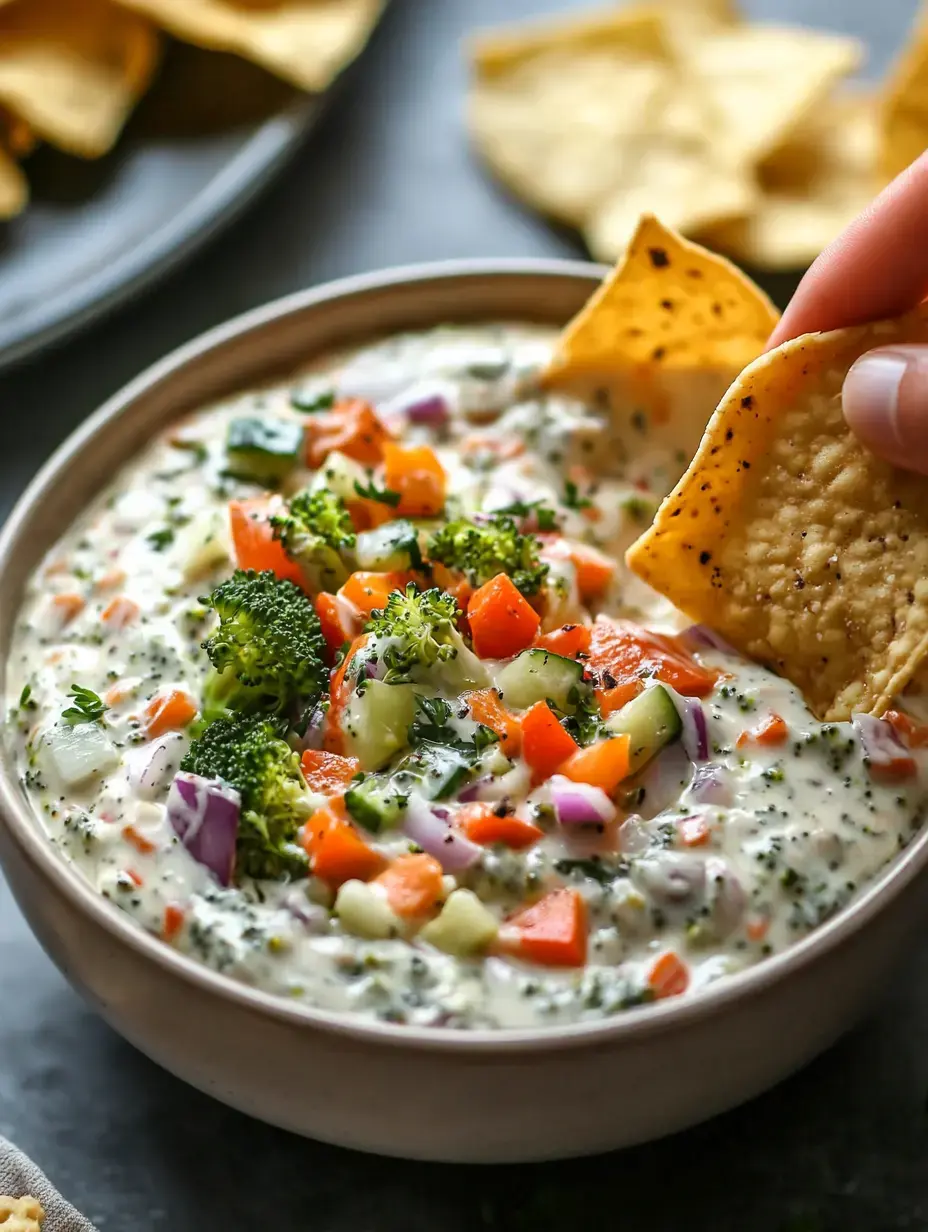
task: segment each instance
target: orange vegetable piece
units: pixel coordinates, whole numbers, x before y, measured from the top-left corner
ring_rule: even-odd
[[[365,465],[374,466],[383,460],[385,443],[391,439],[390,434],[369,403],[360,399],[353,398],[337,402],[328,412],[313,415],[306,422],[306,462],[313,470],[321,467],[330,453],[337,451]]]
[[[578,744],[562,726],[545,701],[539,701],[529,708],[521,717],[522,752],[524,759],[533,771],[536,780],[547,778],[557,770],[559,766],[579,750]]]
[[[128,868],[124,870],[126,874],[136,887],[141,887],[144,885],[144,879],[137,871],[131,868]]]
[[[230,525],[237,564],[243,569],[261,571],[270,570],[279,578],[292,581],[301,586],[304,582],[303,575],[298,565],[287,556],[279,540],[275,539],[270,521],[271,516],[281,507],[278,498],[256,498],[247,500],[233,500],[229,502]]]
[[[577,891],[566,888],[558,888],[511,918],[501,928],[498,941],[501,949],[527,961],[549,966],[580,967],[585,964],[587,948],[587,917],[585,901]]]
[[[531,645],[540,624],[540,617],[522,595],[508,576],[501,573],[474,592],[468,603],[467,615],[475,653],[482,658],[508,658]]]
[[[112,568],[107,571],[98,578],[95,584],[94,589],[99,592],[118,588],[126,582],[127,575],[124,570],[117,568]]]
[[[574,753],[562,764],[557,767],[557,772],[575,781],[599,787],[610,796],[629,773],[629,735],[618,735],[595,743]]]
[[[441,900],[443,871],[439,862],[433,857],[424,853],[401,855],[373,880],[385,890],[388,903],[395,914],[405,918],[422,916],[433,911]]]
[[[176,904],[168,904],[164,909],[162,929],[162,938],[168,942],[174,940],[182,930],[185,919],[185,913],[182,907]]]
[[[661,999],[682,994],[689,986],[689,973],[686,965],[674,951],[664,951],[654,962],[649,969],[647,977],[648,984],[657,999]]]
[[[769,930],[770,924],[769,918],[760,916],[756,916],[748,920],[745,931],[749,939],[756,942],[763,940]]]
[[[58,612],[63,624],[67,624],[77,616],[85,607],[85,599],[77,593],[58,593],[53,596],[51,601]]]
[[[466,694],[464,698],[470,713],[475,721],[488,727],[500,736],[500,749],[508,758],[517,756],[521,748],[522,734],[519,720],[503,705],[499,691],[491,687]]]
[[[678,824],[678,833],[682,844],[689,847],[705,845],[709,840],[711,832],[708,822],[702,817],[690,817],[681,820]]]
[[[463,832],[468,839],[481,845],[500,844],[515,850],[520,850],[531,846],[543,836],[543,831],[530,821],[519,818],[510,813],[501,815],[496,811],[500,806],[485,802],[474,802],[460,806],[454,819],[455,823]]]
[[[621,708],[641,692],[644,687],[642,680],[636,679],[616,684],[610,687],[595,687],[594,695],[599,705],[602,717],[605,718]]]
[[[750,742],[765,746],[776,746],[788,740],[789,730],[784,718],[773,713],[752,729],[743,731],[739,736],[736,742],[737,747],[742,747]]]
[[[128,824],[123,827],[122,834],[124,838],[142,854],[150,854],[156,850],[156,845],[147,838],[131,824]]]
[[[142,719],[145,732],[151,739],[170,731],[181,730],[187,726],[197,714],[197,706],[193,698],[186,691],[178,689],[166,689],[155,694],[144,708]]]
[[[364,840],[347,816],[343,798],[338,798],[329,801],[324,807],[316,811],[303,827],[301,840],[311,859],[311,867],[314,874],[336,888],[346,881],[356,879],[367,881],[381,871],[385,862],[384,857]]]
[[[717,671],[700,666],[675,638],[648,630],[629,621],[615,620],[601,615],[594,621],[589,658],[590,666],[597,672],[607,672],[618,684],[651,675],[685,695],[702,696],[710,693],[718,677]]]
[[[111,600],[101,613],[101,620],[112,629],[121,629],[134,622],[138,617],[140,610],[139,605],[126,596],[119,596]]]
[[[586,603],[602,596],[609,586],[616,571],[617,561],[587,544],[571,543],[569,557],[575,568],[579,593],[582,601]]]
[[[461,611],[466,611],[469,600],[473,592],[473,588],[463,574],[449,569],[441,561],[432,565],[432,576],[434,584],[440,589],[454,597]]]
[[[407,574],[400,572],[388,572],[384,573],[363,571],[357,571],[351,575],[338,592],[339,597],[348,601],[365,617],[369,617],[372,611],[385,608],[389,595],[395,590],[402,589],[407,583]]]
[[[356,500],[346,501],[346,506],[354,528],[358,532],[373,529],[396,518],[395,508],[389,504],[368,498],[357,498]]]
[[[306,749],[301,756],[301,768],[308,787],[319,795],[340,796],[360,769],[360,762],[355,758],[345,757],[323,750]]]
[[[326,592],[321,592],[315,598],[315,605],[321,628],[331,662],[344,643],[351,638],[352,630],[347,627],[341,608],[335,596]]]
[[[363,634],[355,639],[338,668],[333,670],[330,683],[330,704],[326,714],[323,741],[326,750],[333,753],[342,754],[344,750],[344,738],[341,725],[344,714],[354,683],[346,674],[352,658],[367,643],[367,635]]]
[[[385,487],[400,494],[400,500],[396,508],[396,515],[427,516],[439,514],[444,507],[446,487],[445,471],[433,450],[427,446],[405,447],[389,442],[384,445]]]
[[[589,651],[592,634],[590,626],[581,624],[568,624],[547,633],[539,634],[535,641],[535,646],[567,658],[574,658]]]
[[[882,716],[885,721],[889,722],[900,739],[910,748],[928,747],[928,725],[919,724],[904,712],[893,709],[886,711]]]

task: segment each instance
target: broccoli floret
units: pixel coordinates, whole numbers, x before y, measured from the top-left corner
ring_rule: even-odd
[[[533,535],[520,533],[513,518],[506,514],[495,514],[479,525],[462,518],[449,522],[433,534],[428,541],[427,553],[428,559],[464,573],[472,586],[479,587],[501,573],[506,573],[524,595],[533,595],[539,590],[548,572],[548,565],[539,562],[539,542]]]
[[[406,683],[414,679],[432,679],[436,673],[455,687],[483,685],[487,677],[486,668],[466,645],[455,623],[459,614],[454,597],[435,588],[420,592],[414,583],[409,583],[403,591],[397,590],[390,595],[385,608],[373,612],[364,630],[374,636],[368,644],[371,656],[382,664],[381,678],[391,684]]]
[[[214,667],[206,681],[203,712],[207,719],[230,713],[253,713],[261,711],[278,714],[295,707],[303,708],[326,688],[329,674],[323,660],[324,644],[319,619],[309,598],[291,581],[279,579],[273,572],[237,571],[202,601],[219,615],[219,627],[202,645]]]
[[[275,878],[306,875],[308,863],[306,854],[296,841],[298,828],[309,814],[298,755],[278,736],[272,723],[258,715],[232,719],[220,718],[208,725],[199,737],[195,738],[181,763],[181,769],[207,778],[223,780],[239,792],[242,803],[236,858],[236,873],[255,878]]]
[[[279,539],[288,556],[299,563],[313,592],[335,590],[346,581],[350,571],[343,556],[355,548],[356,538],[350,516],[341,498],[326,490],[315,492],[303,490],[292,498],[286,511],[270,518],[274,536]]]

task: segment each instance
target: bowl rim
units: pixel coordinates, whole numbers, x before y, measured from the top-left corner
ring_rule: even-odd
[[[89,915],[91,920],[139,956],[160,966],[165,973],[248,1012],[267,1015],[290,1027],[311,1028],[379,1047],[491,1057],[638,1042],[721,1013],[733,1002],[750,999],[811,965],[850,939],[896,899],[928,865],[928,826],[923,826],[910,843],[875,875],[860,896],[786,950],[715,982],[689,997],[631,1008],[597,1020],[544,1027],[464,1030],[385,1023],[289,1001],[221,974],[163,943],[102,895],[50,841],[24,798],[7,744],[0,742],[0,820],[36,871],[52,882],[73,908]],[[511,277],[570,279],[596,286],[608,270],[602,264],[559,258],[450,259],[395,267],[334,280],[274,300],[209,329],[154,363],[116,392],[60,444],[21,494],[0,531],[0,591],[14,551],[27,532],[44,492],[60,479],[75,455],[124,414],[130,415],[139,397],[190,363],[233,340],[329,301],[452,279]]]

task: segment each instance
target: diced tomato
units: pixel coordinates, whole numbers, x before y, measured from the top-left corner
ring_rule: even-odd
[[[522,734],[519,720],[503,706],[499,691],[489,688],[466,694],[464,698],[470,713],[476,722],[488,727],[500,736],[500,750],[508,757],[516,757],[520,751]]]
[[[532,644],[540,623],[540,617],[522,595],[508,576],[501,573],[474,592],[468,604],[468,619],[475,653],[482,658],[509,658]]]
[[[315,606],[328,653],[328,662],[332,662],[344,643],[350,640],[353,630],[347,623],[336,596],[326,592],[320,592],[315,599]]]
[[[337,451],[365,465],[374,466],[383,460],[385,443],[392,438],[370,404],[360,399],[346,399],[335,404],[330,411],[309,416],[306,427],[306,461],[310,468],[317,469],[322,466],[329,454]]]
[[[535,641],[536,646],[567,658],[574,658],[588,652],[591,644],[592,631],[590,625],[576,624],[568,624],[547,633],[539,634]]]
[[[312,873],[336,888],[346,881],[356,879],[367,881],[381,871],[385,863],[384,857],[367,843],[348,818],[343,799],[339,798],[329,801],[324,807],[316,811],[302,829],[301,840],[310,857]]]
[[[574,781],[601,788],[607,795],[611,795],[629,772],[629,750],[630,740],[628,735],[617,735],[598,742],[576,751],[557,767],[557,772]]]
[[[579,745],[562,726],[545,701],[538,701],[521,716],[522,750],[523,758],[533,771],[534,781],[539,782],[556,772],[561,764],[579,749]]]
[[[275,539],[270,520],[273,514],[282,508],[282,502],[277,498],[264,497],[246,500],[233,500],[229,502],[230,526],[237,563],[242,569],[260,571],[270,570],[279,578],[303,585],[303,575],[298,565],[287,556],[279,540]]]
[[[417,446],[405,447],[388,442],[384,447],[385,485],[389,490],[400,493],[400,499],[396,509],[396,515],[413,516],[432,516],[441,513],[445,503],[446,481],[445,471],[433,450],[427,446]]]
[[[594,621],[589,658],[590,665],[595,671],[608,674],[617,684],[652,675],[684,695],[701,696],[710,693],[718,677],[716,670],[701,667],[686,651],[675,638],[654,632],[628,621],[616,620],[601,615]]]
[[[470,840],[482,845],[500,844],[515,850],[520,850],[531,846],[542,837],[543,831],[531,822],[517,817],[511,813],[499,813],[500,805],[487,802],[473,802],[461,806],[455,815],[454,822]]]
[[[773,712],[753,728],[742,732],[736,742],[737,747],[742,747],[749,743],[753,743],[764,746],[775,746],[783,743],[788,739],[789,729],[784,719]]]
[[[382,887],[386,893],[387,900],[394,913],[404,918],[419,917],[431,913],[440,903],[443,886],[443,871],[439,862],[429,854],[418,853],[399,856],[373,882]]]
[[[564,887],[550,892],[541,899],[509,919],[499,931],[498,948],[530,962],[551,966],[566,967],[581,967],[586,963],[587,943],[587,915],[585,901],[577,891]]]
[[[665,951],[652,963],[647,976],[648,984],[657,999],[661,999],[682,994],[689,987],[690,978],[686,964],[672,951]]]
[[[351,781],[360,770],[360,764],[357,759],[336,754],[323,750],[306,749],[301,756],[301,768],[308,787],[319,795],[338,796],[342,795]]]

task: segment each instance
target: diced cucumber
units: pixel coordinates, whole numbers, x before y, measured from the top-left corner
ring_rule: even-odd
[[[497,675],[496,684],[503,695],[503,700],[507,707],[525,710],[537,702],[550,699],[560,710],[571,713],[575,710],[583,685],[583,664],[542,649],[524,650]]]
[[[377,833],[395,826],[406,806],[407,797],[389,775],[374,774],[349,787],[345,795],[345,805],[351,817],[372,833]]]
[[[363,826],[375,833],[395,825],[405,809],[410,792],[415,791],[430,800],[444,799],[454,794],[467,780],[473,770],[471,762],[458,750],[435,744],[423,743],[404,757],[393,771],[369,775],[346,791],[345,802],[350,815]]]
[[[349,755],[356,757],[365,771],[376,770],[383,766],[408,743],[408,729],[413,720],[415,712],[415,695],[412,686],[405,684],[391,685],[379,680],[369,680],[351,695],[342,724]]]
[[[213,508],[198,511],[190,522],[178,531],[175,539],[176,553],[186,581],[193,581],[208,574],[214,569],[228,561],[230,557],[229,529],[225,513]]]
[[[456,889],[448,897],[438,917],[427,924],[421,931],[420,937],[440,950],[458,957],[466,957],[481,952],[494,940],[498,931],[498,921],[474,893],[467,889]]]
[[[357,536],[355,554],[358,566],[362,570],[367,570],[384,572],[405,570],[421,567],[422,559],[417,531],[409,520],[401,519],[383,524],[374,530],[363,532]]]
[[[232,420],[227,430],[226,447],[230,469],[239,477],[260,481],[269,480],[278,481],[297,464],[303,445],[304,435],[302,426],[297,421],[267,417],[245,417]]]
[[[326,459],[323,465],[315,474],[310,486],[311,492],[328,491],[347,502],[357,500],[356,483],[365,486],[368,482],[368,472],[357,462],[338,451],[333,451]]]
[[[614,734],[627,734],[630,739],[629,753],[631,772],[637,771],[649,761],[665,746],[679,737],[682,727],[682,721],[667,690],[662,685],[655,685],[646,689],[609,718],[606,725]]]
[[[437,800],[448,798],[467,781],[473,765],[461,751],[439,744],[423,743],[405,757],[396,771],[398,776],[411,776],[420,792],[429,799]]]

